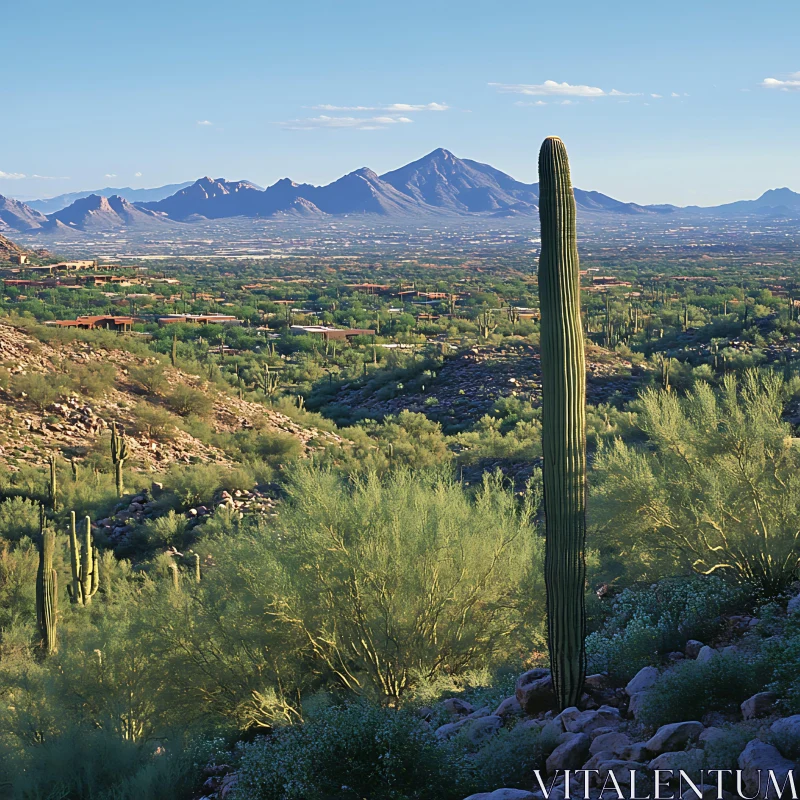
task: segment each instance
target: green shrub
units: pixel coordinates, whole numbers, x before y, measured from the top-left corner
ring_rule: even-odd
[[[32,500],[19,497],[11,497],[0,503],[0,537],[12,541],[17,541],[25,537],[33,538],[39,533],[40,507],[38,503]]]
[[[210,503],[214,495],[221,487],[225,470],[216,464],[197,464],[195,465],[173,465],[164,476],[164,487],[175,495],[183,506],[190,506]]]
[[[114,365],[106,362],[99,361],[82,364],[69,363],[68,375],[70,388],[73,392],[81,397],[89,397],[94,398],[106,394],[114,388],[116,377],[116,369]]]
[[[170,510],[167,514],[145,522],[144,526],[148,542],[152,545],[158,547],[173,545],[180,548],[184,542],[187,529],[188,521],[183,515],[177,514],[174,510]]]
[[[608,672],[614,679],[626,681],[645,665],[659,662],[662,653],[681,648],[688,639],[693,638],[704,640],[713,635],[721,625],[721,614],[739,604],[748,597],[745,590],[730,586],[716,576],[666,579],[645,588],[632,588],[624,590],[613,602],[610,615],[601,629],[587,636],[587,655],[590,672]]]
[[[176,423],[177,419],[167,410],[142,401],[134,409],[133,414],[135,431],[139,434],[160,443],[167,443],[173,441],[176,437],[178,430]]]
[[[42,373],[21,373],[11,378],[11,386],[13,393],[19,396],[24,395],[42,412],[57,399],[62,391],[58,381],[53,380],[53,376],[49,376]]]
[[[740,656],[720,654],[705,662],[687,661],[664,673],[647,693],[639,717],[644,724],[658,725],[690,719],[700,719],[704,714],[714,711],[735,711],[742,702],[763,688],[763,665]]]
[[[152,364],[148,363],[137,366],[130,367],[128,371],[129,376],[134,383],[143,391],[148,395],[153,396],[159,395],[166,385],[166,379],[163,364],[157,362]]]
[[[242,747],[239,780],[235,795],[240,800],[350,800],[369,797],[384,800],[462,800],[466,793],[459,771],[459,765],[448,747],[439,743],[410,712],[360,704],[324,709],[303,725],[278,730],[273,736]]]
[[[213,399],[203,392],[184,384],[179,384],[166,396],[166,402],[172,411],[183,417],[195,416],[202,419],[209,416],[213,408],[214,403]]]

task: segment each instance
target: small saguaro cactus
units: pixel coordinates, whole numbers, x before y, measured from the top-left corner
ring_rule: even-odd
[[[178,566],[174,562],[169,564],[169,568],[171,576],[172,583],[174,590],[178,591],[180,588],[180,580]]]
[[[546,532],[545,577],[550,663],[557,702],[561,709],[577,705],[582,695],[585,673],[585,603],[586,469],[585,354],[580,312],[580,281],[576,226],[576,209],[566,149],[559,137],[548,137],[542,145],[539,156],[541,242],[538,278],[541,313],[542,425],[544,500]]]
[[[170,358],[172,367],[177,367],[177,335],[173,335],[173,339],[172,340]]]
[[[48,497],[50,507],[54,513],[58,510],[58,487],[57,464],[55,453],[51,453],[49,457],[49,480]]]
[[[55,532],[45,525],[43,509],[40,516],[41,538],[41,548],[39,554],[39,562],[36,585],[36,600],[37,622],[41,638],[42,651],[47,655],[51,655],[57,650],[57,616],[58,588],[57,573],[53,566],[53,559],[55,547]]]
[[[88,515],[85,519],[85,528],[83,542],[79,544],[76,526],[76,518],[74,510],[71,514],[71,522],[69,539],[71,571],[71,582],[67,587],[69,596],[72,603],[84,606],[90,605],[93,597],[99,589],[99,553],[97,548],[92,545],[91,530],[91,520]]]
[[[111,456],[115,471],[115,475],[116,489],[118,497],[122,497],[124,493],[123,469],[124,463],[128,456],[128,447],[124,432],[118,431],[115,421],[111,427]]]
[[[201,563],[199,554],[195,553],[193,557],[194,572],[195,582],[199,584],[201,581]]]

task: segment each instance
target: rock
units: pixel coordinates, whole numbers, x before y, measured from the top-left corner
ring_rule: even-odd
[[[767,691],[758,693],[749,698],[742,703],[740,707],[745,720],[757,719],[769,715],[775,709],[775,705],[778,698],[774,692]]]
[[[639,762],[646,762],[650,759],[651,755],[644,742],[638,742],[622,749],[619,754],[618,757],[623,760]]]
[[[433,732],[437,739],[444,740],[448,739],[455,735],[466,723],[466,719],[461,719],[455,722],[443,724]]]
[[[800,740],[800,715],[794,715],[789,717],[783,718],[776,721],[770,726],[770,732],[774,735],[783,738],[795,739]]]
[[[467,719],[474,719],[491,715],[491,710],[489,706],[485,706],[481,708],[474,711],[468,715]]]
[[[638,718],[648,693],[644,690],[643,692],[639,692],[631,696],[628,705],[628,713],[636,719]]]
[[[504,719],[515,716],[522,716],[524,712],[516,696],[511,696],[502,701],[494,712],[494,715],[498,716]]]
[[[685,656],[682,652],[674,651],[667,654],[667,659],[671,662],[675,662],[685,660]]]
[[[433,715],[433,709],[427,706],[423,706],[416,711],[417,716],[424,720],[430,720]]]
[[[688,751],[666,752],[661,754],[648,763],[648,767],[653,770],[671,771],[676,774],[681,770],[685,771],[689,774],[699,773],[699,770],[702,765],[703,751],[700,749],[692,749]]]
[[[794,768],[794,763],[783,757],[775,746],[756,739],[749,742],[739,757],[738,763],[745,792],[748,797],[760,797],[764,798],[768,796],[774,798],[776,795],[774,787],[768,779],[770,769],[781,787],[787,776]]]
[[[452,716],[466,716],[476,711],[470,703],[459,698],[448,698],[441,703],[441,704],[445,710]]]
[[[664,752],[677,750],[693,739],[697,739],[704,729],[703,723],[697,721],[687,721],[665,725],[659,728],[656,733],[645,745],[648,750],[656,755]]]
[[[603,727],[613,727],[621,723],[622,719],[618,709],[608,706],[603,706],[596,710],[580,711],[574,707],[566,709],[556,718],[563,724],[565,731],[575,733],[590,733],[594,730]]]
[[[698,736],[698,741],[704,745],[715,740],[725,736],[725,731],[721,728],[713,726],[707,728]]]
[[[651,779],[649,768],[645,764],[638,762],[614,759],[614,760],[602,762],[598,767],[600,774],[599,776],[601,784],[605,782],[609,773],[613,772],[616,779],[620,786],[630,786],[632,781],[631,772],[635,773],[635,779],[640,787],[646,788]],[[614,791],[610,788],[614,785],[609,782],[610,792]]]
[[[473,794],[464,800],[538,800],[537,795],[520,789],[503,788],[492,792]]]
[[[704,663],[708,661],[716,655],[717,655],[717,651],[713,648],[705,644],[699,651],[695,659],[699,662]]]
[[[800,612],[800,594],[798,594],[789,600],[787,607],[787,613],[791,615]]]
[[[592,742],[590,748],[590,753],[594,755],[599,752],[608,751],[614,753],[616,757],[622,749],[628,747],[632,744],[631,740],[627,734],[616,732],[609,732],[596,737]]]
[[[608,676],[602,673],[596,673],[585,678],[585,688],[588,692],[592,693],[603,690],[609,687],[610,683]]]
[[[559,739],[559,743],[548,758],[546,762],[547,773],[551,774],[568,769],[572,770],[577,769],[584,763],[589,755],[591,740],[585,733],[565,733]]]
[[[518,680],[515,690],[515,695],[521,707],[526,714],[532,715],[549,710],[555,705],[555,696],[553,690],[552,678],[547,670],[535,669],[523,674]]]
[[[648,666],[641,669],[628,683],[625,688],[626,693],[630,696],[645,691],[653,686],[658,679],[659,675],[658,669],[652,666]]]
[[[465,736],[471,744],[478,745],[490,738],[503,726],[503,721],[500,717],[492,715],[466,720],[462,728],[459,732]]]

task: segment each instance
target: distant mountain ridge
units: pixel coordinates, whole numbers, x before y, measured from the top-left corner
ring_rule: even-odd
[[[79,200],[92,195],[96,195],[105,197],[118,196],[132,203],[157,201],[171,195],[192,184],[192,181],[173,184],[169,184],[159,187],[135,189],[129,187],[117,188],[108,187],[93,190],[67,193],[50,198],[27,201],[27,206],[46,215],[55,213]]]
[[[45,216],[31,205],[0,197],[0,230],[44,233],[56,230],[103,231],[124,228],[159,229],[166,225],[229,218],[323,218],[329,216],[370,215],[402,221],[417,218],[500,218],[533,216],[538,212],[539,184],[526,184],[489,165],[469,159],[461,159],[441,147],[415,161],[380,175],[367,168],[355,170],[324,186],[295,183],[287,177],[264,189],[249,181],[204,177],[194,182],[149,190],[123,190],[129,192],[149,192],[163,195],[135,202],[119,193],[108,196],[98,193],[78,197],[69,205]],[[657,216],[670,214],[731,216],[800,217],[800,195],[786,188],[769,190],[756,200],[741,201],[708,208],[626,203],[601,193],[574,188],[578,211],[602,214]],[[180,188],[164,197],[163,192],[176,186]]]

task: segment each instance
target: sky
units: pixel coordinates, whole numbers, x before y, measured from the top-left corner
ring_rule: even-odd
[[[0,83],[0,194],[25,199],[112,186],[150,187],[207,176],[251,180],[265,187],[283,177],[322,185],[364,165],[381,174],[439,148],[492,165],[525,182],[535,182],[538,145],[546,135],[559,135],[568,147],[575,186],[633,202],[707,205],[756,197],[769,188],[788,186],[800,192],[800,2],[777,0],[758,9],[752,0],[675,0],[671,3],[513,0],[491,3],[468,0],[283,0],[140,0],[132,4],[92,0],[0,0],[3,40],[3,79]]]

